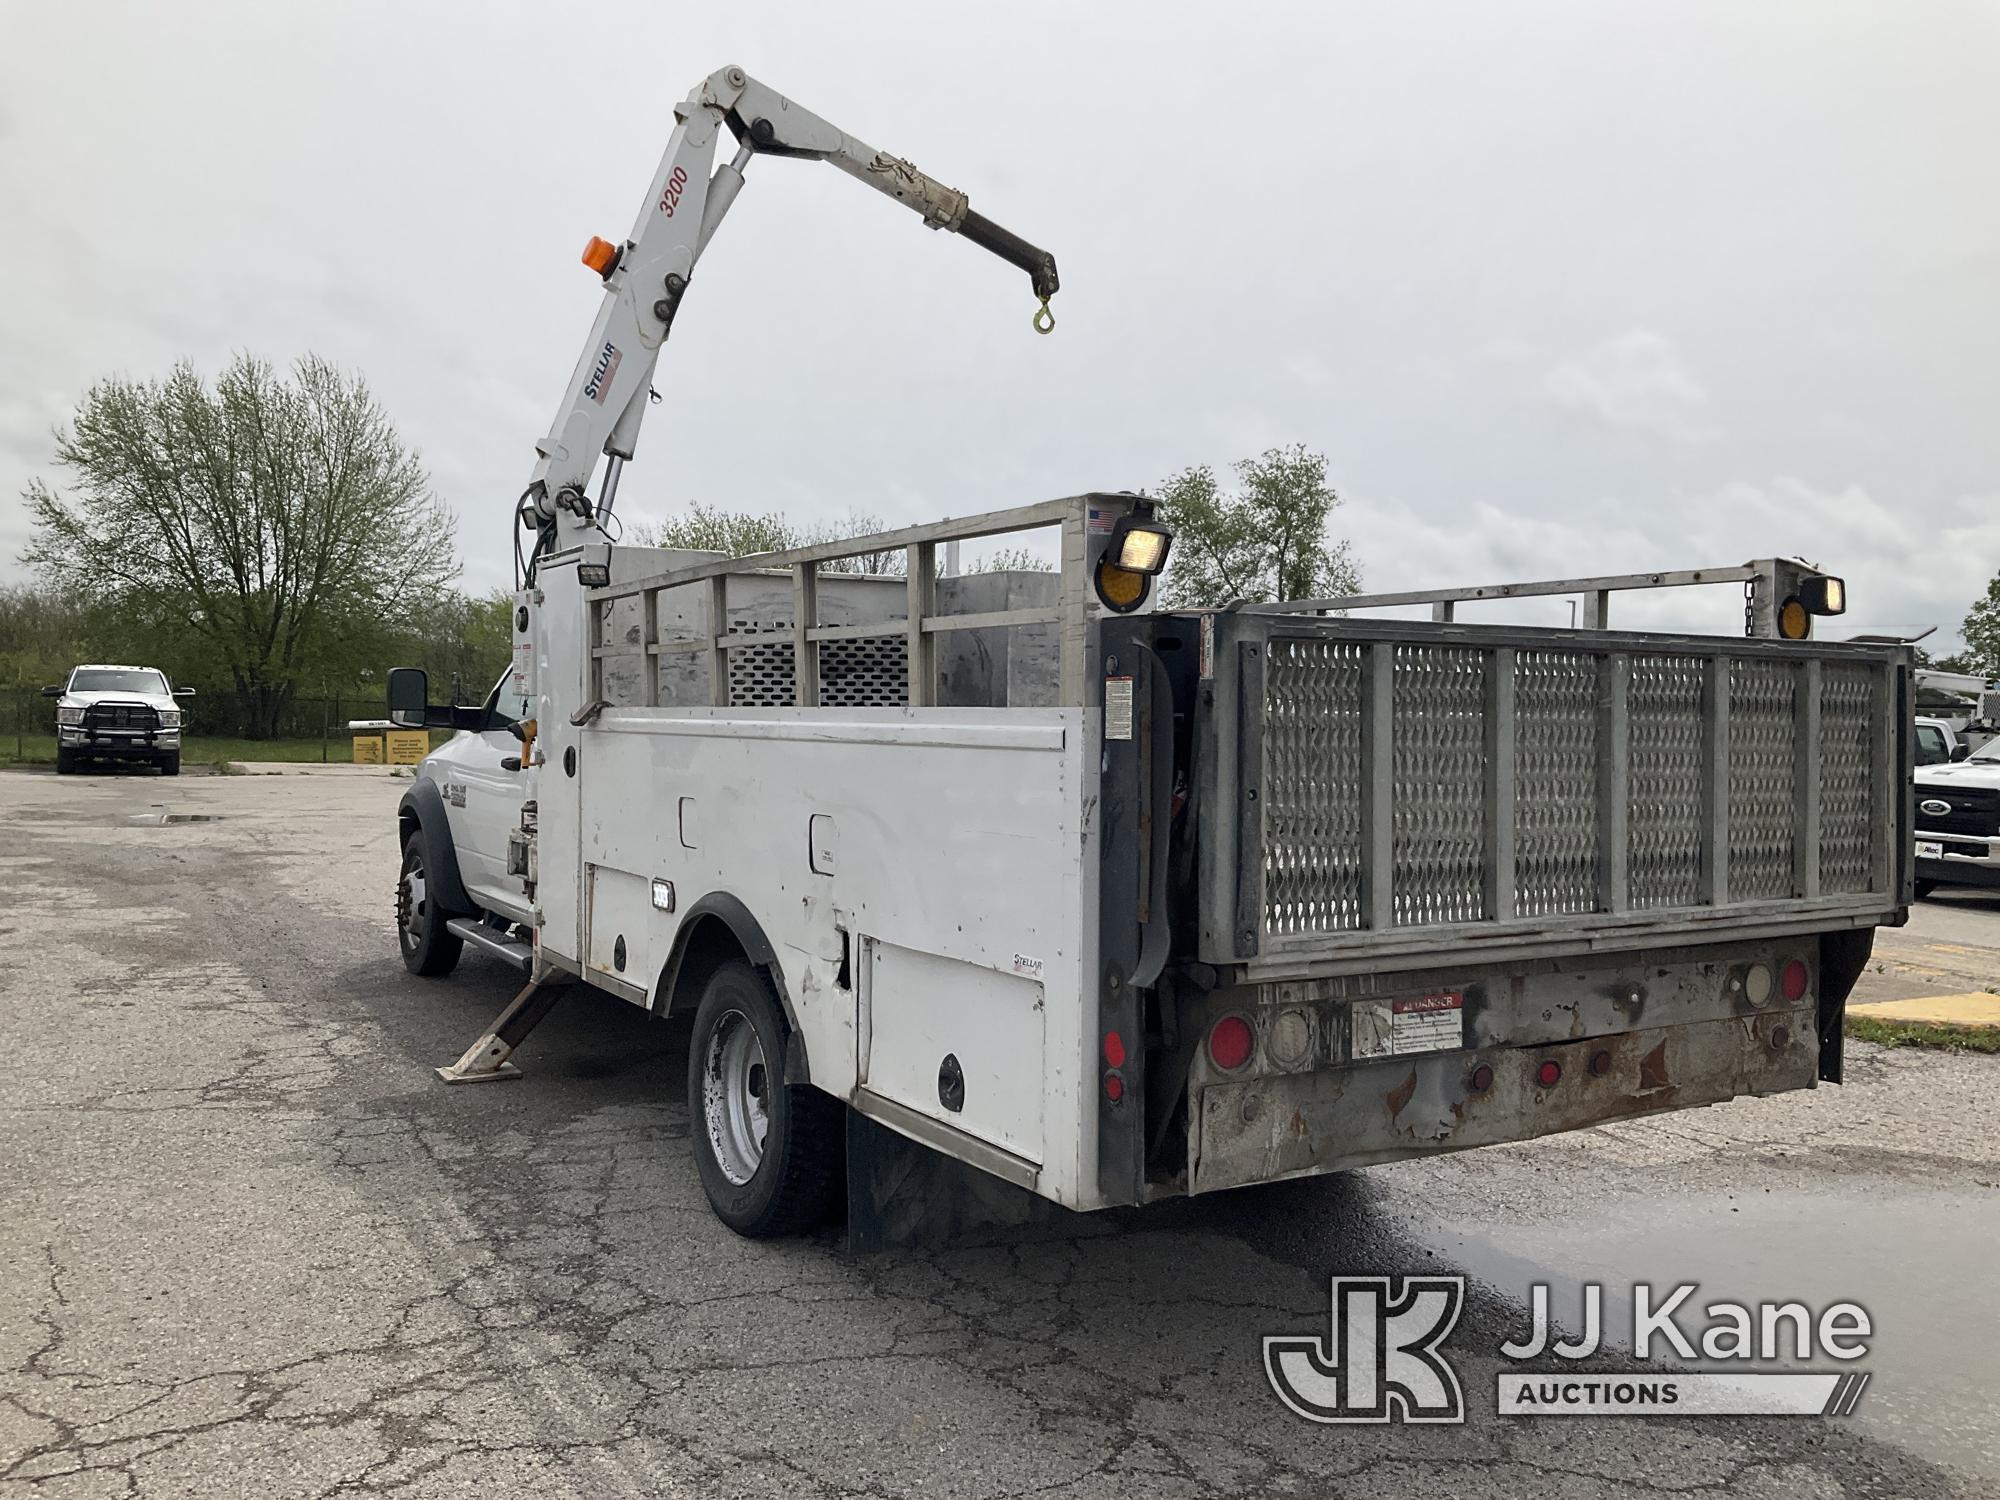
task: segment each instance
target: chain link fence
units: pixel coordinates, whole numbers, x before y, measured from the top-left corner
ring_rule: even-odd
[[[257,734],[259,715],[247,698],[232,691],[197,688],[194,696],[180,699],[185,760],[253,760],[346,762],[351,759],[350,719],[381,719],[386,711],[382,693],[298,697],[289,701],[269,724],[270,733]],[[55,699],[43,696],[38,686],[0,688],[0,761],[53,762],[55,749]]]

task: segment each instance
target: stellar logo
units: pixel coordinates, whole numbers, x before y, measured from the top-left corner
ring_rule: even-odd
[[[612,343],[607,341],[597,357],[584,388],[584,394],[600,405],[604,403],[611,382],[622,360],[621,351]]]
[[[1437,1349],[1455,1326],[1464,1304],[1464,1277],[1403,1277],[1396,1292],[1389,1277],[1333,1277],[1329,1336],[1267,1336],[1263,1342],[1265,1371],[1275,1394],[1296,1414],[1318,1423],[1464,1423],[1466,1410],[1457,1374]]]

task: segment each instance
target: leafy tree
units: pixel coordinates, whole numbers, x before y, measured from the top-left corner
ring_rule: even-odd
[[[719,552],[733,557],[844,540],[888,529],[879,516],[852,510],[843,521],[801,525],[777,513],[733,512],[712,508],[698,501],[663,524],[637,523],[630,532],[634,545]],[[907,559],[901,548],[823,563],[822,572],[903,576]]]
[[[1047,572],[1055,571],[1055,562],[1024,547],[1000,548],[972,564],[968,572],[997,572],[1014,571]]]
[[[1989,678],[2000,677],[2000,576],[1995,577],[1982,597],[1972,605],[1961,627],[1966,649],[1958,659],[1960,670],[1978,674]]]
[[[1240,461],[1234,467],[1240,488],[1225,492],[1211,467],[1199,464],[1174,475],[1160,487],[1161,511],[1176,534],[1162,597],[1174,607],[1220,606],[1235,601],[1323,598],[1357,591],[1360,577],[1347,542],[1329,536],[1328,518],[1341,501],[1327,481],[1327,458],[1295,444]]]
[[[283,379],[265,361],[237,356],[211,389],[186,361],[161,381],[106,378],[86,393],[68,430],[57,433],[56,462],[74,476],[67,494],[36,478],[23,494],[37,533],[22,557],[51,587],[180,641],[235,687],[252,735],[272,735],[300,684],[352,676],[352,662],[375,654],[416,609],[438,597],[457,572],[451,514],[431,490],[428,475],[359,378],[308,355]]]

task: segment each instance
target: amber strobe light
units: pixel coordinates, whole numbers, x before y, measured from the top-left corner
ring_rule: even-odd
[[[602,277],[608,276],[618,260],[618,249],[609,242],[593,235],[588,241],[582,254],[582,263]]]

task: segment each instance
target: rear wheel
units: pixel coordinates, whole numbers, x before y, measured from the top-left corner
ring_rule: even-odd
[[[746,1237],[770,1237],[809,1229],[831,1216],[844,1148],[843,1105],[810,1085],[786,1085],[783,1080],[787,1033],[781,1009],[766,978],[744,961],[732,960],[718,968],[707,984],[698,1007],[690,1043],[688,1096],[697,1169],[713,1210],[729,1228]]]
[[[1917,879],[1914,883],[1914,897],[1919,900],[1928,898],[1937,887],[1938,881],[1926,879]]]
[[[450,973],[460,958],[463,941],[445,928],[446,914],[435,901],[427,836],[420,827],[411,834],[405,846],[397,893],[398,943],[404,963],[413,974],[432,978]]]

